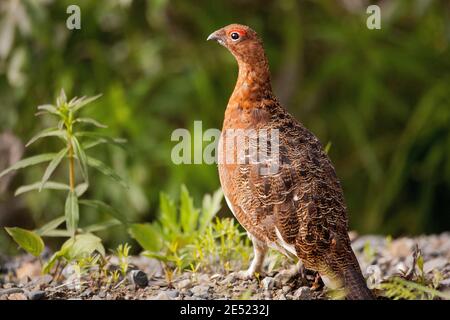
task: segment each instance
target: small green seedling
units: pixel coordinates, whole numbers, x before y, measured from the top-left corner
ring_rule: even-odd
[[[120,244],[115,251],[115,253],[119,261],[119,266],[122,277],[125,277],[127,273],[129,265],[129,252],[131,248],[131,246],[126,243],[124,244]]]

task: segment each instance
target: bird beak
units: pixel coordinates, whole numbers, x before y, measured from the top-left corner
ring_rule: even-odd
[[[224,45],[223,35],[223,31],[221,29],[212,33],[208,36],[207,41],[212,40],[214,40],[218,42],[219,44]]]

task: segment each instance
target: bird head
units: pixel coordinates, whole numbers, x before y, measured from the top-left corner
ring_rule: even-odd
[[[207,40],[214,40],[229,50],[236,58],[238,62],[251,63],[255,61],[261,61],[262,58],[265,58],[264,50],[261,41],[256,32],[247,26],[238,24],[231,24],[214,32],[208,36]]]

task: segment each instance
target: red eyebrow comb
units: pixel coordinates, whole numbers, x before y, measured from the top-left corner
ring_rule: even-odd
[[[242,28],[234,27],[236,28],[229,29],[231,30],[227,33],[230,34],[234,32],[236,32],[240,34],[241,36],[246,34],[246,30]]]

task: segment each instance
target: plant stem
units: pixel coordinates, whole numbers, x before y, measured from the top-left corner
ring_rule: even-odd
[[[74,155],[73,146],[71,140],[69,140],[68,148],[69,148],[68,152],[69,162],[69,173],[70,191],[73,192],[74,192],[75,188],[75,182],[74,163]]]

